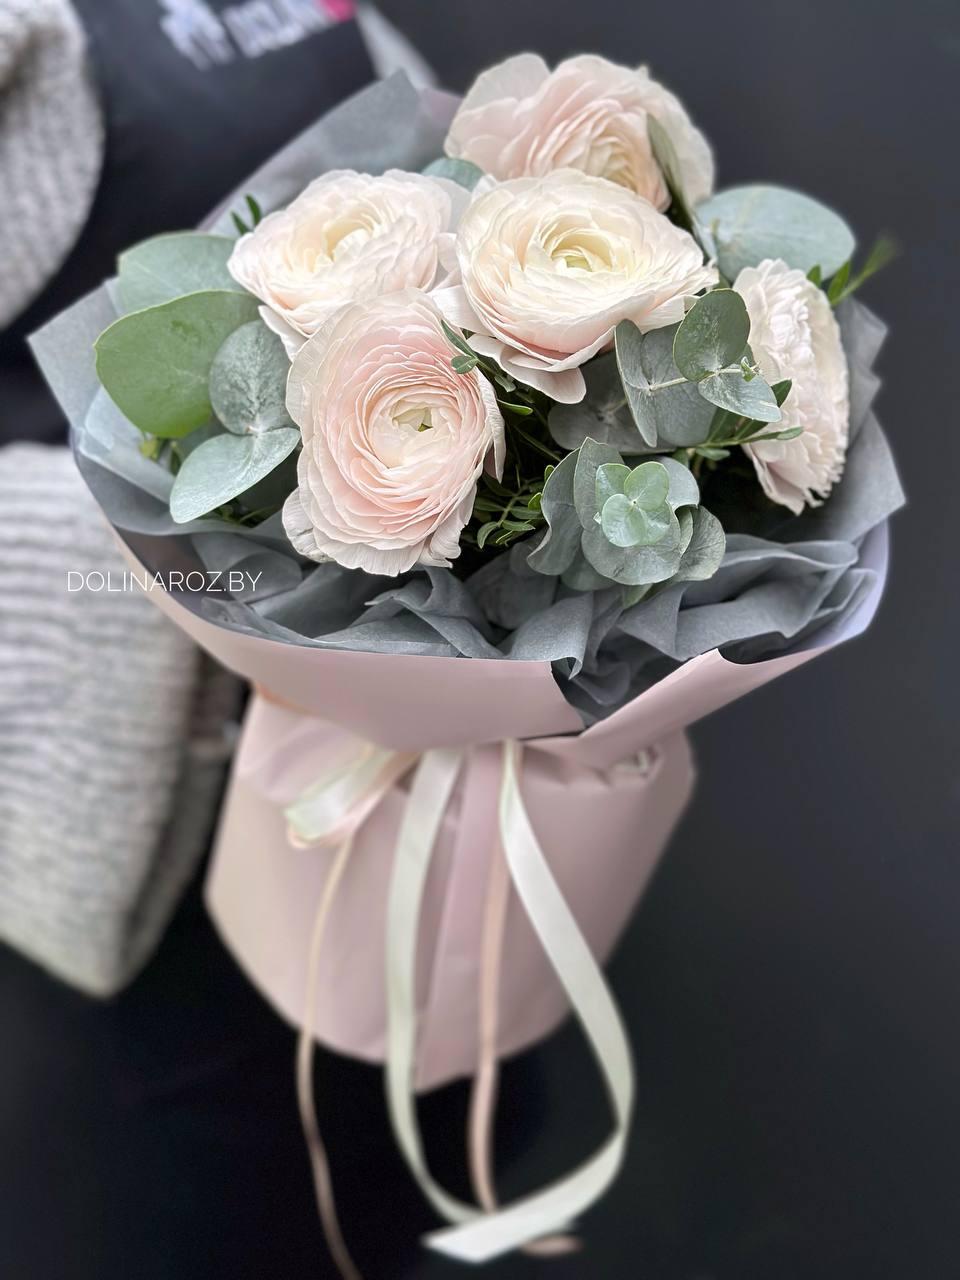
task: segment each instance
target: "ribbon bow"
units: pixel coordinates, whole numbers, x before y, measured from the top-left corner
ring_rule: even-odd
[[[305,1012],[298,1050],[298,1100],[311,1157],[319,1210],[332,1254],[345,1280],[360,1280],[338,1225],[326,1155],[319,1132],[312,1089],[313,1019],[316,1004],[318,964],[325,922],[349,860],[354,836],[390,788],[413,768],[409,797],[397,840],[388,898],[386,956],[387,1025],[386,1092],[393,1130],[409,1168],[436,1211],[451,1224],[424,1237],[429,1247],[461,1261],[482,1262],[519,1247],[552,1253],[570,1242],[549,1237],[568,1226],[604,1193],[621,1166],[635,1089],[629,1047],[623,1024],[603,976],[555,880],[529,820],[520,789],[522,746],[510,740],[503,743],[498,811],[500,849],[495,854],[487,912],[484,973],[488,976],[480,1001],[485,1062],[480,1064],[471,1120],[474,1182],[483,1208],[455,1199],[434,1180],[427,1166],[417,1120],[414,1093],[416,1038],[415,962],[421,905],[434,844],[467,753],[459,749],[434,749],[417,756],[366,744],[358,754],[330,769],[285,810],[291,842],[298,847],[321,844],[338,846],[317,912],[311,943]],[[590,1159],[552,1185],[498,1209],[484,1168],[496,1066],[496,989],[498,942],[511,883],[584,1031],[605,1081],[614,1114],[614,1131]]]

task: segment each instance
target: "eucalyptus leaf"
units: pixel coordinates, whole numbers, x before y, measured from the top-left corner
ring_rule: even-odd
[[[552,437],[562,448],[574,451],[589,437],[613,447],[623,454],[638,453],[645,449],[645,440],[641,437],[627,401],[628,390],[622,384],[614,353],[606,353],[588,362],[582,369],[586,384],[586,397],[577,404],[555,404],[549,412],[548,425]]]
[[[617,547],[610,542],[597,524],[583,532],[581,546],[586,559],[604,577],[622,585],[635,586],[665,581],[675,574],[679,566],[680,527],[676,516],[672,516],[670,526],[665,537],[652,546],[632,547]]]
[[[715,574],[723,559],[726,547],[726,537],[720,521],[704,507],[699,507],[692,515],[691,537],[682,549],[681,561],[673,581],[697,581],[709,579]]]
[[[597,471],[600,466],[609,463],[619,464],[623,461],[616,449],[590,438],[584,441],[576,455],[573,485],[573,501],[583,529],[592,529],[596,527],[596,517],[598,513],[597,488]]]
[[[286,386],[290,365],[282,341],[258,319],[241,326],[229,335],[216,354],[209,375],[210,402],[217,417],[228,430],[236,434],[256,433],[294,426],[285,406]]]
[[[568,569],[579,551],[582,528],[574,503],[574,482],[578,455],[570,452],[553,470],[545,483],[541,498],[541,510],[548,526],[543,538],[527,559],[527,563],[538,572],[549,575],[559,575]]]
[[[750,329],[750,321],[743,299],[733,289],[716,289],[699,298],[677,329],[673,345],[673,356],[680,373],[689,380],[696,382],[740,360],[747,346]]]
[[[688,199],[683,183],[680,161],[669,133],[655,116],[647,114],[647,131],[652,153],[662,173],[671,197],[709,258],[715,257],[715,247],[712,236],[699,217]]]
[[[217,509],[268,475],[295,449],[300,440],[300,433],[292,428],[279,428],[260,435],[239,436],[223,433],[205,442],[188,455],[175,479],[170,498],[170,513],[176,523],[186,523]]]
[[[696,506],[700,501],[699,487],[696,479],[688,467],[672,458],[660,457],[658,463],[667,473],[669,484],[666,500],[674,510],[688,506]]]
[[[628,609],[642,600],[651,590],[652,584],[642,584],[634,586],[625,587],[623,591],[623,606],[624,610]]]
[[[776,397],[767,383],[758,376],[748,381],[739,373],[718,373],[703,379],[697,383],[697,391],[708,402],[734,414],[761,422],[778,422],[782,416]]]
[[[187,294],[208,290],[244,291],[228,272],[227,263],[235,243],[230,237],[196,232],[179,232],[156,236],[130,248],[119,255],[117,288],[121,305],[125,313],[142,310]]]
[[[630,468],[622,463],[604,463],[598,467],[596,474],[596,495],[598,508],[602,508],[607,499],[616,494],[623,495],[626,481],[630,475]]]
[[[431,162],[422,171],[424,175],[446,179],[454,182],[468,190],[473,190],[479,181],[484,175],[481,169],[470,161],[447,157],[441,157]]]
[[[647,509],[639,505],[625,493],[615,493],[607,499],[601,510],[601,530],[610,543],[619,548],[654,545],[660,542],[671,528],[675,517],[666,502],[655,508]]]
[[[696,386],[688,382],[651,392],[650,385],[673,381],[681,375],[673,359],[673,339],[678,327],[660,328],[643,335],[635,324],[626,320],[617,326],[615,337],[615,354],[622,381],[622,390],[637,428],[646,444],[651,447],[668,445],[690,447],[706,439],[710,430],[712,412],[697,393]],[[618,439],[595,433],[597,437],[623,448]]]
[[[96,371],[102,385],[124,414],[144,433],[164,437],[182,437],[208,421],[212,413],[207,382],[213,360],[225,340],[235,329],[257,317],[257,300],[248,294],[222,290],[197,292],[120,318],[106,329],[96,340]]]
[[[650,512],[658,511],[666,502],[670,487],[670,476],[665,467],[659,461],[652,461],[640,465],[629,472],[624,481],[622,491],[625,497],[641,509]]]
[[[695,524],[696,511],[692,507],[687,506],[680,509],[677,513],[678,522],[680,527],[680,538],[678,550],[682,558],[692,540]]]
[[[691,212],[683,189],[679,160],[671,138],[664,127],[656,117],[647,113],[647,134],[653,156],[663,175],[666,184],[673,198],[685,213]]]
[[[563,585],[577,591],[595,591],[610,587],[610,580],[601,574],[589,563],[578,545],[576,554],[571,564],[563,573],[561,579]]]
[[[822,279],[828,279],[853,255],[856,241],[848,225],[838,214],[806,195],[774,186],[757,185],[733,188],[714,196],[697,207],[697,215],[710,229],[715,239],[719,269],[732,282],[742,269],[768,258],[778,258],[806,273],[819,266]]]

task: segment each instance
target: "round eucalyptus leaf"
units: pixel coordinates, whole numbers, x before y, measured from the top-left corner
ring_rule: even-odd
[[[576,460],[573,481],[573,501],[583,529],[594,528],[599,507],[597,497],[597,470],[604,464],[622,464],[622,458],[615,448],[589,438],[584,441],[575,455]]]
[[[645,509],[633,501],[625,494],[613,494],[605,503],[601,512],[601,526],[604,536],[616,547],[651,546],[661,542],[670,529],[675,516],[665,502],[659,508]]]
[[[578,545],[577,552],[572,562],[562,575],[561,580],[564,586],[577,591],[590,591],[603,589],[609,587],[609,579],[598,573],[585,558],[580,548],[578,538]]]
[[[678,328],[674,339],[673,356],[679,372],[687,379],[697,382],[703,378],[739,361],[746,348],[750,330],[750,321],[743,299],[733,289],[717,289],[699,298]]]
[[[672,517],[672,524],[665,537],[655,545],[644,547],[617,547],[610,542],[599,525],[584,531],[581,546],[586,559],[602,576],[621,585],[636,586],[665,581],[675,574],[679,566],[680,527],[676,517]]]
[[[441,157],[428,164],[422,171],[424,175],[448,179],[469,190],[473,190],[483,175],[483,171],[476,165],[466,160],[447,157]]]
[[[674,511],[687,506],[696,506],[700,500],[699,487],[696,479],[688,467],[672,458],[664,457],[659,460],[659,464],[666,470],[669,480],[669,488],[666,500]]]
[[[243,288],[231,277],[226,265],[236,243],[232,238],[199,232],[180,232],[159,235],[138,244],[119,255],[117,289],[125,313],[142,310],[190,293],[207,290],[225,290],[243,293]]]
[[[292,428],[280,428],[263,434],[240,436],[222,433],[200,445],[186,457],[174,481],[170,499],[170,514],[176,523],[186,523],[215,510],[247,490],[272,472],[296,447],[300,440],[300,432]]]
[[[783,417],[773,391],[761,377],[755,377],[748,382],[740,373],[711,375],[699,381],[696,386],[699,394],[711,404],[740,416],[763,422],[777,422]]]
[[[768,258],[778,258],[806,273],[818,265],[825,280],[850,259],[855,249],[855,239],[848,225],[838,214],[806,195],[776,186],[757,185],[733,188],[712,197],[697,208],[697,216],[714,234],[720,271],[732,282],[742,269]]]
[[[719,520],[703,506],[692,513],[681,511],[681,561],[675,577],[676,581],[701,581],[711,578],[720,566],[726,549],[726,536]],[[683,529],[683,517],[692,515],[692,522],[689,533]]]
[[[287,379],[290,367],[281,339],[258,319],[236,329],[220,347],[211,366],[209,380],[210,403],[217,417],[228,430],[236,434],[259,433],[293,426],[285,405]]]
[[[602,508],[606,501],[613,495],[623,493],[625,484],[630,474],[630,468],[622,463],[604,463],[597,468],[596,477],[596,500],[598,509]]]
[[[645,598],[652,588],[652,584],[643,584],[638,586],[634,586],[624,587],[623,594],[623,605],[625,611]]]
[[[550,409],[548,423],[551,435],[564,450],[574,451],[589,437],[610,445],[623,454],[640,454],[652,443],[656,444],[656,434],[642,436],[626,399],[626,389],[622,383],[614,353],[610,352],[592,359],[582,369],[586,384],[586,398],[575,404],[556,404]]]
[[[649,512],[657,511],[665,505],[670,487],[670,476],[665,467],[657,460],[642,464],[630,471],[623,484],[622,492],[641,510]]]
[[[629,411],[644,442],[649,447],[669,445],[687,447],[704,442],[709,434],[713,413],[698,394],[695,383],[685,382],[652,392],[649,385],[673,382],[680,374],[673,357],[673,340],[677,326],[654,330],[643,335],[633,322],[624,321],[617,326],[615,337],[615,356],[622,382],[617,388],[619,401],[625,397]],[[639,446],[632,449],[618,438],[594,432],[595,437],[616,445],[624,453],[641,453]],[[585,369],[590,394],[589,372],[595,362],[589,362]]]
[[[539,573],[550,576],[560,575],[568,569],[578,553],[582,528],[574,503],[574,480],[577,463],[577,453],[567,454],[551,473],[545,484],[541,498],[541,510],[548,527],[542,539],[527,558],[528,565]]]
[[[117,319],[96,339],[96,373],[102,385],[127,418],[146,434],[168,438],[184,436],[209,421],[211,413],[208,385],[209,373],[215,355],[230,333],[256,316],[257,300],[248,294],[224,290],[196,292]]]
[[[680,526],[680,540],[678,549],[682,558],[691,542],[695,526],[695,517],[696,513],[691,507],[685,507],[677,512],[678,521]],[[684,562],[681,558],[681,567]]]

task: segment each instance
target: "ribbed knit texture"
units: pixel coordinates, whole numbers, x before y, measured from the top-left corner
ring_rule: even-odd
[[[237,707],[238,683],[202,656],[141,592],[68,591],[68,571],[111,573],[118,583],[127,565],[66,450],[16,444],[0,451],[0,936],[65,980],[94,994],[110,994],[127,982],[153,950],[179,894],[208,845],[231,741],[224,724]]]
[[[84,34],[67,0],[0,0],[0,188],[3,202],[0,218],[0,329],[24,309],[66,257],[87,218],[100,173],[103,150],[103,126],[95,91],[87,73]]]

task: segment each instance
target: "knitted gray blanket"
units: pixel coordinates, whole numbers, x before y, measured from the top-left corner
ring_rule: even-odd
[[[0,937],[63,979],[95,995],[110,995],[132,978],[154,949],[175,903],[208,845],[232,741],[229,725],[238,708],[239,689],[234,679],[208,661],[140,592],[100,589],[100,573],[121,584],[125,562],[66,450],[14,444],[0,451]]]

